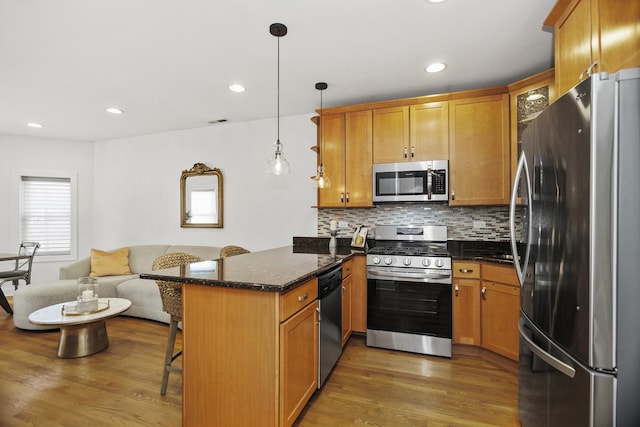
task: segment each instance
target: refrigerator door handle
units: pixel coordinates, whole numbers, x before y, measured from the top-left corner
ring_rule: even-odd
[[[515,210],[517,199],[517,193],[519,181],[523,170],[526,184],[527,194],[527,205],[531,210],[532,202],[531,182],[525,154],[523,151],[518,163],[511,196],[509,214],[510,239],[513,257],[513,261],[520,285],[522,288],[524,281],[523,271],[527,271],[529,259],[532,233],[532,221],[530,217],[528,223],[527,242],[524,260],[523,267],[520,266],[520,262],[515,235]]]
[[[524,329],[524,326],[522,320],[520,320],[518,326],[519,331],[520,335],[527,345],[531,351],[541,359],[554,368],[569,377],[574,378],[576,372],[574,368],[567,364],[559,360],[546,352],[536,344],[533,341],[527,334]]]

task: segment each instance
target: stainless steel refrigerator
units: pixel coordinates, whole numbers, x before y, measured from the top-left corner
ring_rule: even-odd
[[[519,384],[518,404],[522,426],[640,426],[640,69],[627,69],[614,74],[602,73],[594,74],[557,100],[532,121],[524,133],[510,210],[511,237],[515,263],[521,286]],[[516,209],[521,211],[521,229],[517,235],[514,221]]]

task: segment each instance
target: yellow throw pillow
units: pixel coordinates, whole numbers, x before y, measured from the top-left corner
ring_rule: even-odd
[[[95,249],[91,249],[91,271],[90,276],[106,276],[131,274],[129,266],[129,247],[125,247],[111,252],[107,252]]]

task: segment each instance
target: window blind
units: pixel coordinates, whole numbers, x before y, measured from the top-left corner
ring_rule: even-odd
[[[23,241],[35,241],[40,243],[39,255],[71,255],[71,229],[72,223],[71,178],[42,177],[22,176],[21,236]]]

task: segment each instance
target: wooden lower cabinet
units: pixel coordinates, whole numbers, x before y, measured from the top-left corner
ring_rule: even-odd
[[[346,260],[342,266],[342,346],[344,347],[350,336],[352,331],[352,267],[353,263],[352,260]]]
[[[454,278],[453,287],[453,313],[454,318],[453,325],[453,344],[481,345],[480,310],[480,281],[477,279],[468,279]]]
[[[453,262],[452,298],[453,310],[453,344],[481,345],[480,292],[480,264],[476,262]]]
[[[352,301],[352,278],[353,277],[349,276],[343,279],[342,286],[342,346],[344,347],[350,336],[352,331],[351,311]]]
[[[482,346],[487,349],[517,361],[518,359],[518,351],[519,339],[517,326],[519,318],[519,288],[509,285],[483,281],[482,284],[481,312],[482,320]]]
[[[183,426],[291,426],[317,387],[318,349],[317,278],[313,278],[302,285],[283,294],[272,292],[191,284],[184,284],[183,289]]]
[[[518,360],[519,346],[519,337],[517,325],[519,318],[520,290],[515,271],[513,266],[505,266],[489,263],[483,263],[481,277],[482,277],[481,300],[482,346],[490,350],[514,360]]]
[[[352,258],[351,289],[351,328],[353,332],[366,333],[367,324],[367,289],[366,256],[357,255]]]
[[[519,287],[513,266],[500,265],[488,262],[466,262],[454,261],[453,266],[452,298],[453,304],[453,343],[481,346],[489,350],[514,360],[518,361],[519,341],[517,325],[519,318]]]
[[[280,425],[291,426],[302,411],[305,405],[317,388],[318,368],[318,316],[317,303],[310,304],[280,326],[280,383],[281,387],[280,394]],[[309,338],[313,337],[315,345],[310,345]]]

